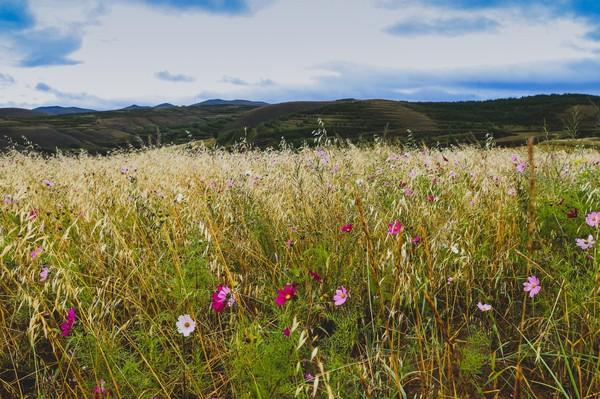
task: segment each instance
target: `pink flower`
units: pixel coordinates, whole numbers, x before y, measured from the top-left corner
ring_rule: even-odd
[[[304,376],[306,382],[312,382],[314,380],[314,376],[310,373],[308,372],[306,372]]]
[[[55,185],[55,183],[47,179],[44,179],[42,182],[44,185],[50,188],[54,187]]]
[[[343,232],[351,232],[353,228],[353,224],[349,223],[351,224],[346,224],[342,226],[341,225],[340,231]]]
[[[291,331],[289,327],[287,327],[283,330],[283,334],[285,337],[289,337],[291,333]]]
[[[388,224],[388,234],[392,235],[396,235],[400,233],[403,229],[403,226],[399,220],[396,220],[391,223]]]
[[[426,198],[428,202],[434,202],[436,199],[434,195],[428,195]]]
[[[452,284],[454,280],[453,277],[448,277],[447,279],[447,283],[448,285]]]
[[[11,205],[15,203],[15,201],[12,196],[8,195],[4,195],[3,202],[3,204],[7,205]]]
[[[129,168],[125,166],[124,166],[120,168],[120,173],[124,175],[128,174],[129,172]]]
[[[407,187],[406,189],[405,187],[403,192],[405,196],[410,197],[414,194],[414,191],[410,188]]]
[[[294,243],[295,242],[291,239],[288,239],[285,243],[286,248],[288,249],[292,248],[292,247]]]
[[[34,208],[30,210],[28,214],[28,220],[34,221],[33,220],[37,219],[37,218],[39,214],[39,209],[35,208]]]
[[[66,320],[60,325],[61,332],[61,336],[66,337],[69,335],[73,327],[76,318],[76,314],[75,309],[71,307],[68,311]]]
[[[412,244],[417,245],[420,243],[421,239],[422,238],[418,235],[417,235],[413,237],[411,241]]]
[[[93,391],[92,391],[94,395],[94,399],[100,399],[104,398],[113,397],[112,392],[109,388],[108,391],[105,387],[106,382],[102,379],[100,379],[99,384],[94,387]]]
[[[587,239],[581,238],[577,238],[576,241],[576,245],[582,249],[582,250],[586,250],[591,248],[595,245],[595,241],[592,235],[590,234]]]
[[[35,259],[40,256],[43,251],[43,247],[41,246],[39,246],[30,253],[32,259]]]
[[[493,308],[492,307],[490,304],[483,304],[480,302],[478,302],[477,307],[478,307],[480,311],[484,312],[489,311]]]
[[[322,282],[322,277],[315,271],[309,271],[309,274],[310,276],[313,280],[318,282]]]
[[[524,162],[520,162],[516,167],[516,171],[520,173],[523,173],[525,170],[527,166],[528,165]]]
[[[538,278],[534,275],[528,277],[526,282],[523,283],[524,288],[524,292],[529,292],[530,299],[531,298],[532,298],[540,292],[541,288],[540,282]]]
[[[349,295],[345,287],[341,285],[336,291],[334,296],[333,297],[334,303],[336,306],[340,306],[344,304],[347,300]]]
[[[215,312],[219,313],[223,311],[227,307],[232,307],[235,302],[235,299],[229,287],[222,284],[217,287],[216,291],[212,294],[212,307]]]
[[[600,225],[600,212],[590,212],[586,217],[586,223],[591,227],[596,227]]]
[[[296,296],[296,291],[295,284],[292,284],[288,283],[282,288],[284,289],[278,289],[277,292],[277,296],[275,300],[276,305],[281,307],[282,306],[288,301],[295,298]]]
[[[47,280],[49,273],[49,268],[46,266],[42,266],[41,270],[39,274],[40,280],[40,282],[44,282]]]

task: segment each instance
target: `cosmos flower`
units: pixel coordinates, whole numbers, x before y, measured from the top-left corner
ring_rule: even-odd
[[[411,240],[411,243],[415,245],[418,245],[420,243],[421,239],[422,238],[418,235],[414,236]]]
[[[322,282],[322,277],[315,271],[309,271],[309,274],[310,276],[313,280],[318,282]]]
[[[76,314],[75,310],[72,307],[68,310],[66,319],[60,326],[61,332],[61,336],[66,337],[69,335],[72,329],[76,319]]]
[[[574,219],[572,218],[577,218],[578,214],[578,210],[575,208],[568,210],[566,214],[567,218]]]
[[[283,334],[285,337],[289,337],[291,333],[291,331],[289,327],[287,327],[283,330]]]
[[[586,215],[586,223],[591,227],[596,227],[600,225],[600,212],[592,212]]]
[[[39,246],[32,251],[30,255],[32,259],[35,259],[39,257],[43,251],[43,247],[41,246]]]
[[[347,290],[344,286],[340,286],[336,291],[333,297],[334,303],[336,306],[340,306],[344,304],[347,300],[349,295],[348,294]]]
[[[295,298],[296,296],[296,291],[295,284],[292,284],[288,283],[282,288],[284,289],[278,289],[277,292],[277,296],[275,300],[276,305],[281,307],[282,306],[288,301]]]
[[[524,172],[527,166],[528,165],[524,162],[521,162],[517,164],[516,169],[517,172],[522,173]]]
[[[343,232],[351,232],[353,228],[353,224],[349,223],[351,224],[346,224],[342,226],[341,225],[340,231]]]
[[[41,270],[39,274],[40,282],[45,282],[47,279],[49,274],[49,270],[48,266],[42,266]]]
[[[235,304],[235,299],[231,290],[228,286],[222,284],[217,287],[216,291],[212,294],[212,307],[215,312],[219,313],[223,311],[227,307],[231,307]]]
[[[582,250],[586,250],[591,248],[595,245],[595,241],[592,235],[590,234],[587,239],[583,238],[577,238],[576,241],[576,245],[582,249]]]
[[[489,311],[493,308],[492,307],[490,304],[483,304],[480,302],[478,302],[477,307],[478,307],[480,311],[484,312]]]
[[[523,283],[524,288],[524,292],[528,292],[531,299],[535,296],[540,292],[541,288],[540,282],[538,278],[534,275],[528,277],[526,282]]]
[[[396,220],[391,223],[388,224],[388,234],[392,235],[396,235],[400,233],[403,229],[403,226],[399,220]]]
[[[176,324],[177,329],[179,333],[181,333],[184,337],[188,337],[195,329],[196,324],[194,320],[192,319],[190,315],[186,314],[184,315],[180,315]]]

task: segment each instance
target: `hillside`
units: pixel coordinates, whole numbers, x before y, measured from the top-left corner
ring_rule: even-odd
[[[277,146],[283,136],[288,143],[298,145],[310,139],[320,120],[330,136],[352,139],[356,142],[372,140],[375,135],[393,140],[448,144],[483,141],[489,133],[502,145],[519,145],[530,135],[545,136],[544,127],[548,133],[548,139],[567,135],[569,128],[582,137],[600,137],[600,96],[574,95],[548,95],[487,101],[414,103],[388,100],[373,100],[303,101],[272,104],[242,100],[227,101],[215,100],[189,106],[176,107],[166,104],[155,107],[132,106],[122,110],[65,115],[44,115],[34,111],[14,109],[0,109],[0,148],[25,145],[24,137],[43,151],[50,152],[58,148],[69,151],[83,149],[96,153],[103,153],[116,148],[162,143],[182,143],[208,139],[221,145],[230,145],[243,138],[260,147]]]

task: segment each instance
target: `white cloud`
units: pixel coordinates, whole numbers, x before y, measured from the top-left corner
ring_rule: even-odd
[[[532,66],[566,64],[598,58],[598,43],[584,37],[591,28],[585,20],[547,13],[543,18],[531,18],[531,9],[525,13],[516,8],[480,10],[470,12],[409,4],[400,8],[384,8],[363,0],[293,1],[257,2],[251,15],[224,15],[197,11],[169,12],[134,2],[100,2],[92,0],[34,0],[31,6],[42,27],[75,26],[82,30],[82,47],[69,56],[82,64],[47,68],[19,68],[2,59],[0,68],[15,78],[16,83],[0,91],[0,104],[46,104],[60,99],[35,90],[37,82],[43,82],[63,93],[89,93],[87,100],[103,99],[99,105],[110,106],[110,102],[157,103],[167,101],[181,104],[196,102],[199,93],[221,97],[248,97],[259,100],[332,97],[406,95],[406,90],[424,93],[450,92],[468,96],[487,96],[490,92],[472,85],[456,87],[457,78],[444,82],[449,75],[470,70],[482,71],[475,78],[488,79],[504,68],[536,77]],[[386,34],[385,28],[406,20],[434,20],[467,17],[489,18],[501,24],[493,31],[471,32],[468,36],[403,36]],[[404,74],[412,76],[419,70],[433,83],[422,82],[416,87],[405,85],[392,91],[386,90],[384,79]],[[192,82],[177,84],[156,78],[157,70],[196,79]],[[332,68],[334,64],[353,65],[354,72]],[[378,86],[368,87],[370,81],[376,81]]]

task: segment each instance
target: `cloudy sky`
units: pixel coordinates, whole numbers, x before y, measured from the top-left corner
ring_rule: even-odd
[[[456,0],[452,1],[432,0],[0,0],[0,107],[32,107],[51,104],[109,109],[134,103],[146,105],[167,102],[184,105],[210,98],[243,98],[270,102],[346,98],[381,98],[415,100],[444,100],[483,99],[545,93],[582,92],[600,94],[600,1],[596,0]]]

